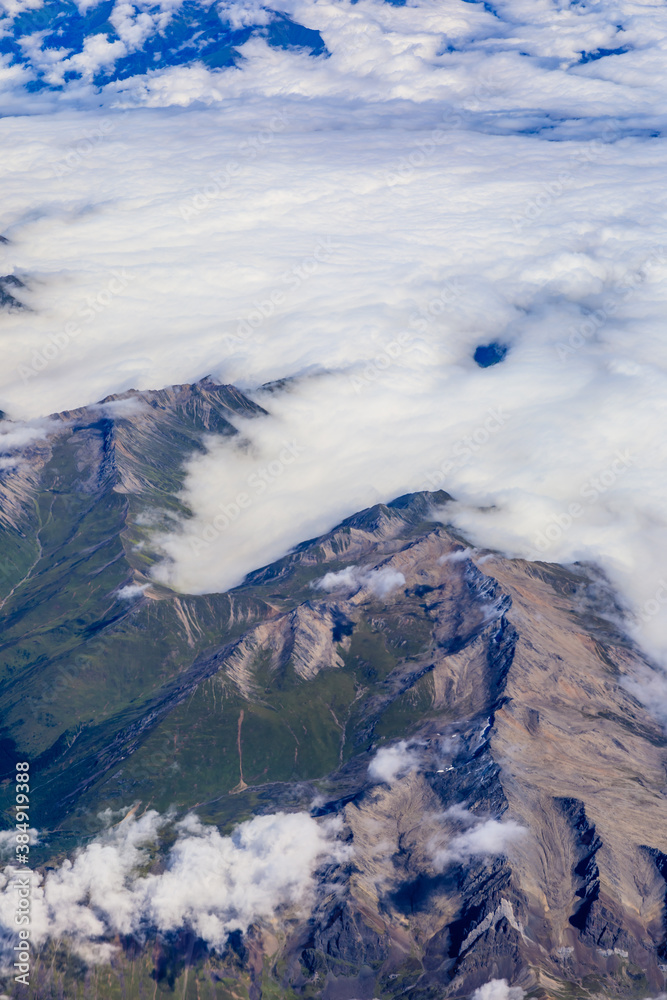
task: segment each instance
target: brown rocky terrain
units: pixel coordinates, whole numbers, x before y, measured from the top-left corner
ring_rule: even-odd
[[[386,986],[412,955],[414,995],[464,996],[490,978],[504,978],[529,990],[541,987],[550,996],[562,995],[565,982],[579,983],[582,995],[639,995],[663,989],[667,970],[666,910],[667,838],[667,742],[659,725],[623,686],[623,678],[645,667],[642,658],[599,612],[610,597],[581,567],[562,568],[465,551],[442,526],[405,545],[386,535],[369,552],[357,537],[349,546],[365,565],[390,566],[405,574],[406,586],[386,600],[390,611],[373,609],[375,623],[406,622],[419,606],[432,624],[429,648],[409,662],[412,675],[419,674],[422,691],[409,686],[414,702],[422,698],[425,719],[409,733],[419,758],[418,767],[391,783],[366,788],[342,809],[355,853],[336,919],[332,920],[333,897],[325,903],[310,942],[314,952],[369,965],[381,955]],[[518,823],[526,830],[501,852],[437,863],[438,848],[461,833],[461,819],[451,807],[461,806],[480,821],[495,816]],[[350,621],[369,599],[362,591],[337,606]],[[323,995],[342,997],[333,980]],[[399,684],[399,670],[387,680]]]
[[[43,951],[32,997],[82,996],[94,980],[98,997],[141,997],[154,988],[191,997],[322,997],[326,1000],[468,997],[490,979],[502,979],[538,998],[649,997],[664,989],[667,966],[667,737],[626,683],[652,667],[627,637],[609,587],[592,567],[531,563],[473,549],[448,526],[448,494],[415,494],[362,511],[221,595],[179,595],[151,581],[150,525],[164,526],[164,516],[188,516],[180,498],[183,459],[211,433],[234,435],[233,414],[262,417],[265,412],[234,389],[207,382],[154,393],[135,393],[53,418],[46,438],[29,446],[3,478],[5,545],[11,559],[4,583],[2,716],[5,740],[32,759],[38,787],[48,788],[38,821],[47,834],[42,863],[58,863],[79,844],[82,821],[107,807],[191,810],[225,830],[254,814],[309,809],[317,817],[338,816],[350,858],[322,868],[311,914],[283,913],[231,939],[223,956],[183,935],[142,944],[119,939],[119,956],[102,989],[99,969],[82,969],[55,948]],[[116,600],[117,588],[132,581],[146,584],[133,603]],[[28,709],[22,694],[26,680],[45,693]],[[56,680],[76,652],[74,683]],[[54,536],[52,512],[57,504],[62,533]]]

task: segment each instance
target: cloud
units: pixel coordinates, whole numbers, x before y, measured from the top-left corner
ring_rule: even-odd
[[[10,830],[8,831],[0,831],[0,858],[6,860],[10,857],[16,857],[16,847],[17,843],[16,838],[17,830]],[[28,828],[27,832],[30,838],[30,844],[34,845],[39,843],[39,833],[37,829],[33,828]]]
[[[339,571],[326,573],[323,577],[312,584],[314,588],[330,592],[340,590],[354,592],[364,588],[376,597],[385,598],[395,589],[404,585],[406,581],[404,575],[388,566],[372,569],[355,566],[349,566]]]
[[[129,584],[116,591],[116,595],[119,599],[126,600],[132,600],[136,598],[141,597],[148,586],[147,584]]]
[[[442,556],[438,559],[438,563],[441,564],[464,562],[476,554],[475,550],[463,547],[461,547]]]
[[[388,101],[442,102],[466,113],[484,111],[498,132],[513,126],[521,113],[533,127],[558,119],[566,108],[574,118],[591,114],[646,118],[649,109],[658,109],[662,66],[660,55],[665,33],[665,16],[660,7],[645,8],[639,17],[630,3],[622,2],[614,8],[567,9],[531,8],[528,15],[520,0],[504,2],[502,12],[451,5],[446,9],[432,0],[401,8],[371,0],[325,4],[304,0],[291,0],[283,10],[304,26],[321,32],[331,57],[313,60],[299,53],[271,49],[260,36],[239,46],[246,62],[242,71],[198,69],[201,86],[215,101],[240,95],[306,94],[312,98],[373,102]],[[58,101],[87,99],[91,104],[122,99],[141,104],[152,96],[168,104],[170,67],[156,68],[121,83],[111,83],[101,90],[69,79]],[[110,18],[129,47],[138,47],[174,13],[193,14],[178,0],[155,4],[117,0]],[[266,24],[267,12],[255,0],[219,9],[234,27]],[[6,11],[9,24],[23,5],[7,0],[0,7]],[[594,58],[597,53],[627,49],[614,57]],[[84,10],[95,4],[80,0],[79,7]]]
[[[419,755],[416,749],[410,748],[407,742],[403,740],[393,746],[380,748],[370,763],[368,769],[370,780],[392,784],[398,779],[415,770],[419,763]]]
[[[169,20],[169,13],[163,12],[155,16],[145,11],[140,11],[135,3],[117,2],[114,7],[109,19],[121,40],[130,52],[142,48],[144,43],[151,35],[165,27]]]
[[[76,4],[78,9],[80,13],[85,14],[89,9],[93,8],[104,0],[76,0]]]
[[[146,409],[146,405],[142,400],[135,397],[129,397],[122,399],[112,400],[102,403],[94,404],[93,409],[97,410],[104,416],[112,419],[117,418],[127,418],[138,417]]]
[[[1,0],[0,5],[0,12],[5,13],[8,17],[13,18],[24,10],[33,10],[41,8],[44,4],[44,0]]]
[[[218,11],[222,19],[227,21],[233,29],[237,30],[246,26],[267,25],[275,18],[275,13],[266,7],[258,0],[248,0],[242,5],[230,0],[223,0],[218,5]]]
[[[450,838],[444,848],[440,847],[434,842],[432,846],[435,865],[442,868],[451,863],[462,863],[474,856],[497,855],[505,854],[510,846],[526,835],[527,829],[511,819],[501,821],[491,818],[478,822],[476,817],[460,806],[456,804],[444,813],[443,817],[470,826],[466,830]]]
[[[494,979],[475,990],[472,996],[472,1000],[522,1000],[526,992],[519,987],[510,987],[505,979]]]
[[[0,454],[6,454],[23,450],[36,442],[45,440],[48,435],[58,429],[59,425],[56,421],[39,420],[22,423],[17,423],[7,420],[0,420]]]
[[[491,819],[456,837],[450,843],[449,850],[452,857],[463,859],[468,856],[505,853],[507,846],[527,833],[524,827],[511,820],[501,822]]]
[[[205,826],[192,814],[175,826],[178,836],[166,857],[164,872],[142,875],[137,870],[150,859],[146,848],[155,843],[169,819],[150,810],[137,820],[132,815],[81,850],[75,856],[44,876],[34,873],[31,897],[31,939],[38,948],[48,939],[65,940],[88,961],[108,961],[114,949],[109,939],[118,933],[142,936],[151,929],[167,933],[188,926],[213,948],[223,949],[230,931],[245,931],[253,921],[271,918],[281,907],[300,908],[307,904],[314,892],[313,873],[324,860],[345,859],[348,850],[336,841],[337,822],[321,823],[304,814],[276,814],[258,817],[239,825],[230,836],[222,837],[216,827]],[[11,939],[16,903],[16,878],[24,877],[19,870],[5,868],[0,894],[0,921]]]

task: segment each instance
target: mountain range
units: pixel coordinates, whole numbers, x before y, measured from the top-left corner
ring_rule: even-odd
[[[663,990],[667,968],[667,738],[631,686],[651,665],[623,631],[621,614],[606,580],[591,566],[530,562],[476,549],[448,524],[453,498],[444,492],[415,493],[364,509],[252,574],[230,592],[193,595],[173,591],[155,580],[160,534],[192,516],[184,500],[185,461],[206,449],[209,434],[237,437],[236,418],[264,420],[265,410],[237,389],[206,380],[156,391],[124,393],[28,427],[5,421],[0,491],[3,560],[0,577],[3,817],[9,830],[13,817],[15,759],[31,761],[31,821],[41,833],[31,856],[46,878],[117,824],[154,810],[177,821],[195,812],[202,824],[228,834],[253,817],[300,813],[334,827],[344,852],[321,862],[307,906],[282,905],[271,920],[257,919],[217,948],[189,926],[108,936],[115,949],[108,962],[85,961],[63,935],[39,946],[30,989],[5,985],[11,996],[52,997],[306,998],[341,1000],[466,998],[495,978],[533,998],[645,997]],[[144,874],[164,872],[173,837],[153,849]]]

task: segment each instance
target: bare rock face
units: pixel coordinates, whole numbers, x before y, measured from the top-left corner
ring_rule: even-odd
[[[421,650],[403,658],[364,704],[358,730],[372,740],[380,711],[407,695],[423,714],[407,731],[410,762],[385,782],[361,784],[357,793],[320,808],[342,813],[354,852],[351,870],[340,873],[336,897],[327,897],[313,917],[311,934],[299,958],[331,998],[367,988],[364,969],[376,968],[375,996],[395,995],[409,983],[412,996],[466,996],[493,977],[556,997],[565,982],[604,982],[605,997],[661,990],[665,972],[665,850],[667,846],[667,742],[662,729],[622,683],[647,666],[630,642],[604,618],[605,589],[583,569],[533,564],[467,549],[440,524],[416,535],[400,524],[401,502],[376,514],[360,514],[263,575],[288,577],[295,564],[353,558],[366,574],[389,567],[403,575],[405,583],[380,600],[362,586],[353,593],[336,593],[338,612],[356,627],[369,619],[377,629],[408,635],[427,621],[429,634]],[[309,615],[323,606],[303,605]]]
[[[548,995],[562,983],[598,976],[608,997],[662,989],[665,971],[665,846],[667,842],[667,741],[659,726],[623,686],[623,678],[644,665],[639,655],[586,605],[587,580],[582,571],[486,557],[478,570],[475,552],[458,562],[428,557],[436,538],[444,553],[453,542],[440,527],[392,558],[406,572],[406,596],[417,583],[405,555],[420,549],[417,574],[430,580],[424,599],[432,622],[432,645],[422,662],[429,661],[430,719],[414,730],[413,745],[420,759],[409,773],[369,790],[343,808],[355,851],[354,870],[346,882],[346,905],[358,918],[369,909],[382,917],[386,937],[384,975],[396,961],[390,940],[399,929],[409,936],[408,953],[421,955],[419,973],[411,984],[415,995],[465,996],[491,978],[504,978],[527,989],[542,987]]]
[[[262,416],[263,411],[235,389],[204,382],[150,393],[133,393],[51,418],[44,437],[17,451],[17,463],[0,480],[6,551],[18,553],[0,608],[5,671],[0,706],[6,738],[29,756],[47,794],[36,819],[63,854],[71,849],[83,820],[132,802],[197,814],[222,828],[261,812],[310,809],[316,817],[336,817],[350,860],[321,868],[310,912],[283,913],[232,941],[222,957],[197,944],[200,965],[230,997],[343,1000],[467,998],[490,979],[501,979],[537,998],[645,998],[663,991],[667,966],[667,738],[628,682],[653,668],[622,632],[610,590],[591,568],[526,562],[474,550],[447,526],[448,494],[414,494],[360,512],[271,565],[258,569],[231,593],[195,597],[148,585],[131,604],[118,598],[118,587],[150,570],[150,535],[162,512],[182,514],[183,464],[209,433],[234,435],[233,414]],[[117,967],[134,982],[136,954],[151,969],[151,948],[162,957],[131,996],[153,995],[165,968],[187,965],[180,939],[126,943]],[[57,995],[53,967],[69,969],[67,956],[46,956],[40,967],[45,996]],[[64,526],[60,536],[52,530],[52,509]],[[37,694],[25,703],[25,678]]]
[[[343,660],[340,653],[350,642],[343,634],[347,620],[336,605],[305,603],[289,613],[257,626],[239,640],[221,666],[245,696],[251,696],[255,688],[255,668],[265,662],[271,674],[289,665],[301,680],[312,680],[321,670],[343,667]]]

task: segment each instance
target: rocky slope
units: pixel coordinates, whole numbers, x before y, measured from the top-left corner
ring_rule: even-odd
[[[63,943],[43,949],[29,996],[182,997],[464,998],[490,979],[504,979],[535,997],[647,997],[663,990],[667,968],[667,738],[625,683],[649,665],[611,620],[617,614],[604,583],[590,568],[528,563],[474,550],[447,527],[448,494],[415,494],[360,512],[224,594],[193,598],[151,583],[151,531],[182,513],[183,461],[208,433],[235,434],[234,415],[262,417],[263,411],[236,390],[207,382],[132,395],[52,418],[47,437],[23,448],[2,477],[5,563],[0,703],[8,775],[16,753],[32,761],[37,824],[46,834],[39,862],[54,864],[100,830],[99,811],[140,805],[196,813],[227,831],[242,818],[283,809],[339,817],[350,858],[323,869],[311,914],[293,913],[230,938],[226,951],[214,954],[188,934],[152,937],[146,945],[124,938],[111,968],[83,967]],[[129,602],[118,591],[139,583],[145,588]],[[5,808],[10,809],[12,787],[5,782]]]

